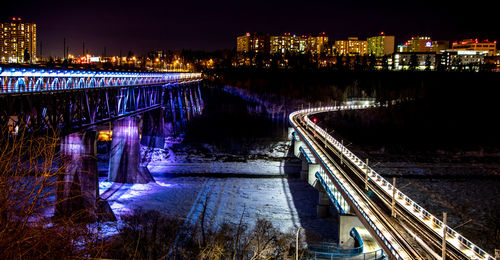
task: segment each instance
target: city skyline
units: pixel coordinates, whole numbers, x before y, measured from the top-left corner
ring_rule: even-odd
[[[159,1],[150,1],[146,3],[110,1],[102,2],[92,1],[67,3],[62,1],[53,1],[49,4],[29,0],[13,3],[5,3],[0,19],[7,22],[14,17],[21,17],[23,21],[37,24],[39,42],[43,44],[43,56],[62,56],[64,38],[70,53],[82,54],[84,41],[85,49],[92,53],[99,55],[106,49],[108,55],[118,55],[120,50],[124,56],[130,50],[139,55],[146,54],[149,50],[160,49],[180,50],[185,49],[204,50],[233,49],[235,37],[246,32],[280,33],[287,32],[302,34],[326,32],[330,39],[341,39],[353,36],[363,39],[376,35],[382,31],[395,36],[397,44],[412,36],[421,35],[430,36],[434,39],[454,41],[469,38],[497,40],[499,33],[495,28],[494,13],[492,9],[470,12],[459,6],[448,6],[438,3],[431,7],[423,6],[416,3],[386,3],[363,2],[354,4],[333,2],[309,2],[305,6],[303,2],[291,1],[268,2],[259,1],[247,4],[224,1],[218,3],[198,2],[183,3],[179,2],[167,3]]]

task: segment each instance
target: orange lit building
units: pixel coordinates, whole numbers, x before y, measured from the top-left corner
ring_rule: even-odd
[[[328,43],[328,37],[324,32],[318,35],[312,36],[311,35],[307,37],[306,46],[306,52],[310,53],[313,55],[318,55],[325,52],[326,46]]]
[[[0,23],[0,61],[3,62],[15,63],[30,62],[36,60],[36,24],[30,23],[25,23],[21,22],[21,18],[14,18],[9,22]],[[29,53],[29,60],[25,60],[25,52]]]
[[[341,55],[367,55],[368,53],[368,42],[366,41],[360,40],[356,37],[350,37],[346,40],[341,40],[335,41],[335,48],[337,53]]]
[[[246,33],[245,35],[237,37],[237,53],[247,53],[251,52],[260,53],[269,53],[270,49],[270,36],[266,34]]]
[[[407,43],[407,52],[435,52],[433,46],[431,38],[426,36],[425,37],[419,36],[415,36],[417,37],[412,37]]]
[[[491,42],[487,40],[482,41],[478,41],[478,39],[473,40],[471,39],[466,39],[460,42],[453,42],[452,46],[452,50],[455,51],[487,51],[489,56],[497,54],[496,53],[496,40],[495,42]]]

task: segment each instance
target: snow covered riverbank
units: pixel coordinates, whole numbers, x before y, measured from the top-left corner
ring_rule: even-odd
[[[132,213],[134,209],[155,210],[166,216],[183,220],[191,225],[195,225],[199,221],[205,202],[207,206],[206,222],[210,228],[214,228],[223,223],[229,223],[237,225],[242,215],[244,224],[253,225],[259,218],[269,220],[283,232],[294,230],[301,226],[307,230],[308,238],[314,240],[320,237],[329,240],[336,240],[337,230],[335,219],[330,218],[322,219],[316,217],[316,203],[318,196],[317,191],[306,183],[297,178],[223,178],[201,177],[156,177],[156,183],[140,184],[124,184],[107,200],[117,217]],[[112,185],[103,179],[100,183],[102,193]]]
[[[314,188],[298,178],[297,174],[300,169],[300,160],[288,156],[289,141],[273,142],[266,147],[253,150],[249,155],[240,157],[239,161],[224,161],[219,158],[232,156],[228,154],[214,153],[211,149],[200,149],[190,145],[176,146],[168,142],[165,149],[155,149],[151,151],[148,168],[157,182],[145,184],[122,184],[107,200],[118,219],[138,209],[159,211],[164,216],[183,220],[185,224],[194,225],[199,224],[204,205],[206,204],[205,224],[214,229],[223,223],[238,224],[242,215],[244,224],[251,226],[259,219],[266,219],[283,232],[295,230],[300,226],[305,228],[308,242],[322,240],[336,241],[338,232],[336,218],[321,219],[315,216],[318,193]],[[101,177],[100,188],[101,194],[111,187],[112,183]],[[142,152],[146,153],[147,149],[143,147]]]

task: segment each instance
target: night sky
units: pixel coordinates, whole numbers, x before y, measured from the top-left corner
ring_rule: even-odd
[[[83,40],[87,50],[93,54],[102,55],[105,46],[108,55],[119,55],[120,49],[125,56],[130,49],[134,54],[141,55],[152,49],[177,50],[185,49],[202,50],[233,49],[236,44],[236,36],[249,32],[281,33],[288,32],[299,34],[326,32],[331,40],[344,39],[349,36],[357,36],[363,39],[383,31],[387,34],[395,35],[398,43],[404,42],[412,35],[431,36],[433,40],[448,40],[453,41],[469,38],[500,40],[498,13],[492,6],[495,1],[479,1],[463,5],[458,1],[444,3],[433,1],[317,1],[313,0],[301,1],[248,0],[218,1],[129,1],[97,1],[93,0],[81,1],[63,1],[59,0],[47,1],[10,0],[0,3],[0,20],[9,21],[13,16],[21,17],[23,21],[36,23],[38,30],[38,42],[43,42],[43,56],[62,56],[63,40],[65,38],[72,54],[81,55]]]

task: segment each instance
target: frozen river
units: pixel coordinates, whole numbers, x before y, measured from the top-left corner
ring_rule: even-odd
[[[335,241],[338,235],[336,217],[322,219],[316,216],[318,193],[314,188],[299,178],[301,162],[290,153],[290,143],[287,139],[287,117],[270,115],[264,106],[212,87],[201,88],[204,108],[200,115],[188,117],[176,117],[177,121],[166,121],[165,145],[161,147],[140,146],[143,161],[157,182],[145,184],[126,184],[113,186],[116,190],[107,200],[118,219],[139,209],[160,211],[165,216],[182,220],[185,225],[193,226],[199,224],[203,210],[206,204],[205,225],[216,230],[221,223],[239,224],[241,217],[244,224],[251,226],[259,219],[266,219],[283,232],[295,232],[299,226],[306,230],[306,237],[308,241],[326,240]],[[113,185],[105,179],[107,160],[104,152],[100,159],[100,193],[102,194]],[[101,143],[101,148],[105,148],[107,144]]]

